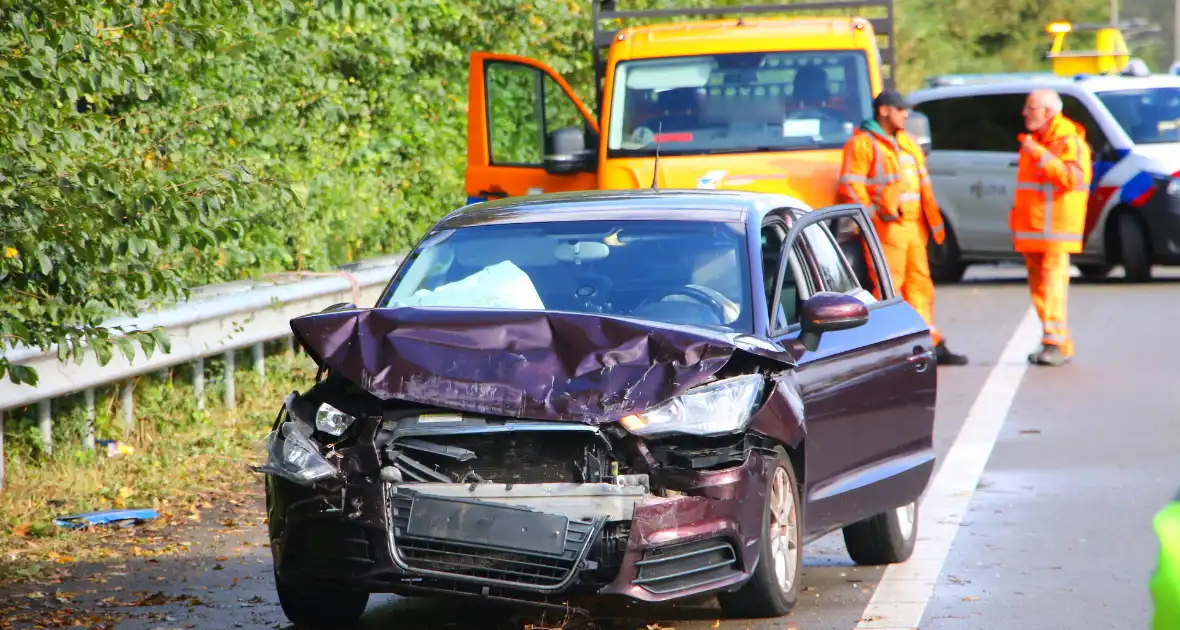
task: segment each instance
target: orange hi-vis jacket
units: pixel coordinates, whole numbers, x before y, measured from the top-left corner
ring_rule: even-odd
[[[1009,220],[1016,252],[1054,252],[1077,253],[1083,251],[1083,234],[1090,187],[1092,158],[1083,127],[1058,113],[1041,132],[1032,135],[1036,143],[1034,150],[1020,149],[1015,197]]]
[[[844,146],[842,170],[837,191],[837,203],[855,203],[864,206],[869,212],[879,233],[884,233],[883,224],[922,217],[936,243],[943,243],[945,236],[944,224],[934,196],[923,152],[908,134],[899,130],[894,138],[889,137],[874,119],[864,123]]]

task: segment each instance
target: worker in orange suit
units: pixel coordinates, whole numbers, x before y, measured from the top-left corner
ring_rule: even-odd
[[[1032,300],[1042,322],[1043,332],[1041,346],[1028,356],[1029,363],[1040,365],[1059,366],[1069,361],[1075,352],[1066,321],[1067,294],[1069,283],[1070,255],[1083,250],[1083,232],[1091,178],[1091,149],[1086,141],[1084,127],[1062,115],[1062,100],[1054,90],[1042,89],[1030,92],[1022,112],[1028,134],[1019,134],[1020,147],[1015,198],[1009,221],[1016,251],[1024,254]]]
[[[966,365],[967,357],[950,351],[935,324],[933,315],[934,287],[930,274],[927,245],[930,236],[940,245],[945,237],[944,224],[932,190],[923,151],[903,129],[911,107],[901,94],[893,90],[884,90],[873,100],[874,118],[866,120],[844,146],[842,170],[838,185],[837,202],[859,204],[867,209],[882,243],[887,265],[896,291],[917,310],[930,328],[935,347],[935,360],[938,365]],[[873,292],[879,297],[881,291],[877,286]]]

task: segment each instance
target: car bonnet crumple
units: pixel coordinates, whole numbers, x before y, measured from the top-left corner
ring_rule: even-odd
[[[665,401],[702,382],[723,368],[736,352],[745,351],[767,358],[780,359],[773,347],[739,334],[598,315],[543,311],[394,308],[378,308],[323,312],[291,319],[291,327],[298,341],[321,368],[328,368],[382,400],[396,399],[474,413],[540,420],[569,420],[594,424],[612,421]]]

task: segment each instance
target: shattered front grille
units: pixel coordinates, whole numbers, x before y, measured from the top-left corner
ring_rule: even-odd
[[[562,552],[556,555],[503,549],[479,544],[423,538],[406,534],[414,496],[403,491],[394,494],[392,504],[392,531],[394,547],[402,560],[410,569],[433,572],[476,581],[488,581],[540,589],[557,589],[572,580],[572,574],[585,557],[596,528],[594,523],[570,520]]]
[[[400,439],[391,446],[397,454],[393,465],[398,467],[407,481],[460,483],[487,482],[514,484],[541,483],[588,483],[601,481],[606,472],[606,454],[602,444],[594,434],[588,432],[556,431],[519,431],[491,433],[439,435]]]

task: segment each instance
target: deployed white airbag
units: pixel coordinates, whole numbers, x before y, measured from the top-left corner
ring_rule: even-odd
[[[391,307],[413,307],[490,308],[528,310],[544,310],[544,304],[527,274],[511,262],[507,260],[487,267],[461,280],[431,289],[421,289],[408,298],[395,300]]]

